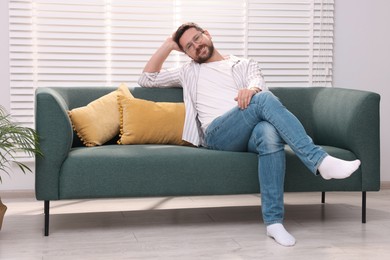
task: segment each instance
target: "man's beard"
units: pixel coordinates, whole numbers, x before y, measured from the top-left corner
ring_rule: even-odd
[[[194,59],[195,62],[200,63],[204,63],[212,57],[214,50],[214,48],[213,43],[210,43],[210,45],[203,44],[198,46],[198,47],[196,50],[196,55]],[[206,47],[207,49],[205,56],[199,56],[202,51],[203,53],[203,48]]]

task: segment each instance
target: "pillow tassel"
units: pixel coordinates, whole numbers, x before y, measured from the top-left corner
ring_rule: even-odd
[[[120,123],[119,140],[117,141],[117,145],[118,144],[122,145],[121,138],[123,134],[123,108],[121,104],[120,97],[120,95],[117,95],[118,109],[119,109],[120,117]]]
[[[72,121],[72,112],[70,111],[68,111],[68,116],[70,117],[71,121],[72,128],[76,133],[76,134],[85,146],[89,147],[96,146],[93,144],[85,141],[82,136],[76,128]]]

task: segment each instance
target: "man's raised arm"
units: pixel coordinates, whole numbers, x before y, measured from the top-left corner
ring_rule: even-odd
[[[163,64],[173,50],[181,51],[180,49],[174,41],[172,37],[168,37],[152,56],[147,63],[144,68],[143,72],[138,80],[138,84],[143,87],[180,87],[179,74],[179,68],[163,70],[161,70]]]
[[[152,56],[144,68],[143,72],[150,72],[148,73],[160,72],[161,69],[163,64],[169,55],[173,50],[181,51],[177,44],[174,41],[172,37],[168,37],[165,41],[157,50]]]

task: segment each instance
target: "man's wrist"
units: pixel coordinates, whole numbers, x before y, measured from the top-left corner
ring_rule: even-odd
[[[256,94],[262,91],[261,90],[261,89],[257,87],[253,87],[249,88],[249,89],[254,91],[255,93]]]

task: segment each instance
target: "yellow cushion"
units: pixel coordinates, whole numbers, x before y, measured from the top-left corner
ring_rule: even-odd
[[[120,137],[119,144],[164,144],[187,145],[188,143],[182,140],[182,136],[185,114],[185,110],[184,103],[154,102],[135,98],[131,99],[123,96],[118,96],[118,100],[121,114]]]
[[[120,124],[120,115],[118,105],[118,95],[124,96],[128,98],[133,98],[126,84],[121,84],[118,89],[93,101],[86,106],[73,109],[68,113],[72,122],[73,128],[86,146],[92,146],[101,145],[110,140],[119,134]]]

